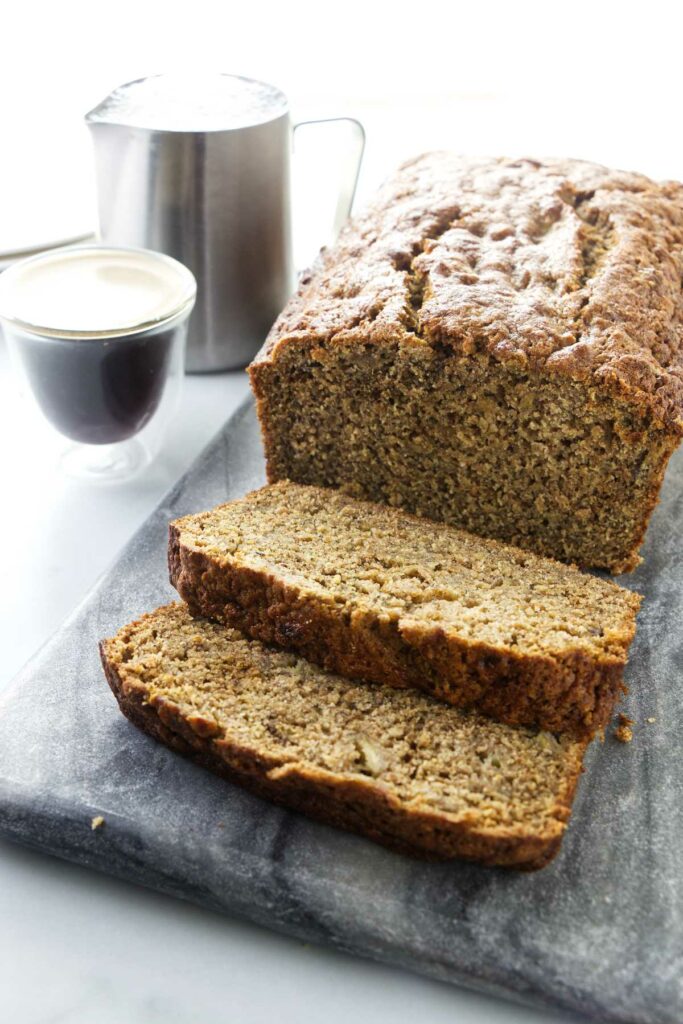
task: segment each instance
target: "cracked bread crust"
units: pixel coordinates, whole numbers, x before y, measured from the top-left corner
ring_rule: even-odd
[[[472,160],[437,152],[406,163],[362,216],[347,226],[333,249],[325,251],[279,319],[249,370],[264,441],[268,478],[339,488],[353,496],[394,506],[561,560],[620,573],[634,570],[669,458],[683,435],[683,187],[578,161]]]
[[[366,775],[359,769],[332,769],[294,758],[274,740],[245,742],[202,693],[194,692],[189,674],[186,679],[164,649],[165,639],[191,650],[195,646],[230,657],[230,644],[267,667],[272,657],[281,662],[286,657],[203,620],[192,620],[182,605],[161,608],[122,628],[116,636],[99,644],[105,675],[123,713],[135,725],[176,752],[265,799],[299,811],[319,821],[360,834],[397,852],[430,860],[461,858],[485,864],[533,871],[546,865],[557,853],[570,816],[575,789],[581,774],[585,744],[555,741],[523,732],[517,742],[514,729],[506,732],[499,748],[501,759],[525,744],[534,747],[534,759],[528,763],[529,778],[549,798],[541,816],[530,814],[526,822],[524,807],[515,808],[512,821],[495,823],[474,804],[467,812],[454,813],[414,798],[408,800],[382,779],[367,750],[364,755]],[[319,687],[320,715],[335,709],[326,690],[339,686],[359,692],[357,685],[328,677],[317,669],[298,662],[306,674],[309,687]],[[415,703],[415,713],[438,714],[439,718],[463,715],[417,694],[399,699]],[[483,745],[500,742],[488,731],[506,729],[464,717],[480,730]],[[278,690],[278,673],[273,669],[258,690],[261,694]],[[544,774],[537,775],[545,758],[557,777],[551,788]],[[384,706],[374,687],[363,698]],[[150,654],[150,633],[158,654]],[[241,687],[238,674],[231,686]],[[457,778],[457,757],[453,766]]]
[[[277,359],[282,346],[315,341],[321,345],[399,341],[406,345],[424,345],[465,356],[480,356],[530,372],[582,381],[631,405],[680,439],[683,431],[683,186],[673,182],[656,183],[643,176],[574,160],[466,159],[447,153],[430,153],[404,164],[368,208],[343,231],[335,246],[325,251],[273,327],[251,373],[257,375],[260,364]]]

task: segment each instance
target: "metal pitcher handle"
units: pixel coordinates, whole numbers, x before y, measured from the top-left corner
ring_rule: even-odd
[[[308,120],[296,123],[293,127],[294,134],[300,127],[336,122],[346,122],[352,127],[354,140],[347,154],[347,172],[344,176],[344,182],[339,192],[333,226],[334,237],[337,236],[343,225],[350,215],[355,195],[366,142],[366,135],[364,127],[357,119],[349,117],[334,117]]]

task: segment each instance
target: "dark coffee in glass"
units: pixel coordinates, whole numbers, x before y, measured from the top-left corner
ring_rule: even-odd
[[[160,448],[164,427],[175,407],[183,377],[187,322],[195,300],[196,286],[192,274],[175,260],[151,251],[98,246],[74,246],[17,262],[0,276],[0,317],[12,360],[41,414],[70,445],[61,455],[61,464],[72,475],[102,480],[127,477],[148,463]]]
[[[150,420],[158,408],[167,378],[175,328],[117,339],[47,339],[26,334],[18,354],[35,398],[43,413],[56,429],[66,437],[84,444],[110,444],[126,440],[139,432]]]

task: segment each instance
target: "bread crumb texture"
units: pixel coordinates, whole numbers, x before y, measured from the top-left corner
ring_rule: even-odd
[[[565,560],[618,572],[633,569],[667,462],[683,432],[683,187],[579,161],[467,160],[448,153],[432,153],[405,164],[303,280],[250,370],[265,439],[269,478],[338,487],[354,495],[395,505]]]
[[[614,733],[616,739],[623,743],[628,743],[632,741],[633,737],[633,730],[634,720],[628,716],[622,713],[618,714],[618,724]]]
[[[550,730],[591,734],[606,725],[623,687],[623,672],[641,598],[629,591],[555,561],[379,505],[357,501],[340,492],[282,482],[205,513],[187,517],[172,524],[169,558],[172,582],[194,611],[236,626],[254,638],[293,649],[326,668],[381,683],[415,686],[459,706],[477,705],[493,717],[511,724],[534,724]]]
[[[258,792],[385,842],[436,856],[466,855],[492,863],[523,863],[534,867],[555,852],[569,816],[574,787],[580,773],[585,743],[541,731],[508,727],[446,705],[418,692],[358,683],[330,674],[290,653],[267,647],[210,621],[192,619],[184,605],[172,605],[142,617],[102,644],[104,668],[125,713],[153,734],[236,780],[258,784]]]

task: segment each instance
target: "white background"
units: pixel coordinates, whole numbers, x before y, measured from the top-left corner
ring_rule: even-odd
[[[4,3],[0,68],[0,253],[92,230],[95,222],[91,153],[82,115],[118,83],[162,71],[222,70],[273,81],[289,95],[296,118],[346,113],[361,117],[368,130],[368,152],[361,184],[361,198],[402,158],[430,147],[451,147],[463,152],[579,156],[664,177],[683,177],[681,132],[681,18],[673,3],[394,2],[290,3],[119,0],[115,3]],[[17,1024],[222,1021],[333,1022],[351,1019],[374,1022],[527,1022],[566,1019],[515,1008],[382,967],[303,945],[0,843],[0,1016]],[[0,346],[0,531],[3,552],[0,573],[0,687],[60,623],[246,391],[242,374],[190,378],[164,453],[142,480],[101,490],[63,481],[18,409],[14,387]],[[307,194],[296,214],[308,225],[297,250],[307,257],[329,227],[317,195]]]
[[[572,3],[415,0],[269,3],[262,0],[102,0],[98,2],[4,2],[0,70],[2,157],[0,172],[0,250],[20,246],[27,237],[51,231],[61,234],[91,226],[94,206],[89,144],[81,116],[119,83],[163,71],[228,71],[275,82],[289,95],[295,116],[342,113],[363,115],[369,135],[366,189],[403,157],[427,147],[453,147],[464,152],[578,156],[661,176],[683,177],[683,146],[681,142],[681,5],[658,0],[612,3],[578,0]]]

